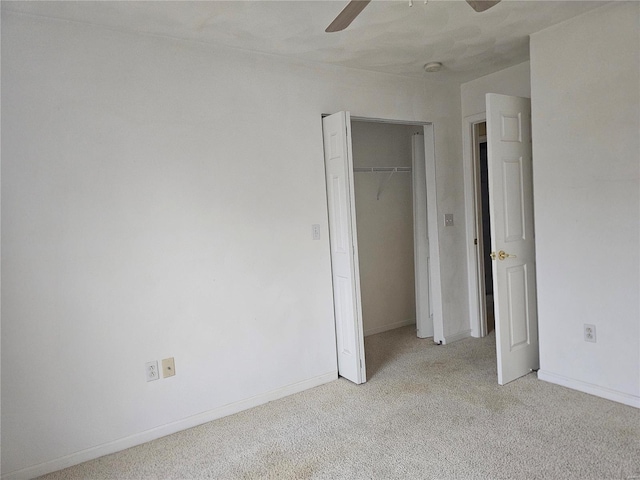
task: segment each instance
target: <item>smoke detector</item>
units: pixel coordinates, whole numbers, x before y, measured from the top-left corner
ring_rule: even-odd
[[[424,67],[425,72],[439,72],[442,67],[442,63],[440,62],[429,62],[431,63],[427,63]]]

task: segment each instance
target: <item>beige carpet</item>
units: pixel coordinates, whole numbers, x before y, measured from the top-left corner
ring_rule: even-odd
[[[278,479],[531,479],[640,479],[640,410],[543,382],[532,374],[501,388],[496,382],[494,335],[481,339],[469,339],[442,347],[416,338],[411,326],[366,338],[366,353],[369,382],[358,387],[343,379],[271,403],[136,447],[43,477],[47,479]]]

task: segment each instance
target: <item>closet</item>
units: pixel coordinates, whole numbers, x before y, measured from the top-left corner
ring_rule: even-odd
[[[359,384],[366,382],[366,363],[364,351],[364,336],[415,323],[417,337],[432,338],[437,343],[443,342],[442,298],[437,217],[434,129],[431,123],[390,122],[362,118],[352,118],[347,110],[322,117],[333,292],[334,314],[339,375]]]
[[[352,120],[351,125],[357,238],[364,337],[370,335],[416,323],[412,167],[412,135],[422,134],[422,126],[380,123]]]

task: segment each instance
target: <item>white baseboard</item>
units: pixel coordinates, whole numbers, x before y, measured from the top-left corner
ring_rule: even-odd
[[[405,326],[411,325],[416,323],[415,319],[410,319],[402,321],[384,325],[379,327],[366,329],[364,331],[364,335],[365,337],[376,334],[381,333],[398,328]]]
[[[620,392],[596,385],[573,379],[543,370],[538,370],[538,379],[593,395],[620,403],[636,408],[640,408],[640,397]]]
[[[59,458],[2,475],[2,480],[27,480],[72,466],[129,448],[187,429],[270,402],[332,381],[338,378],[337,370],[293,384],[259,395],[232,403],[164,425],[98,446],[87,449]]]
[[[467,329],[467,330],[462,331],[452,335],[445,335],[443,339],[443,344],[447,344],[455,342],[466,338],[471,337],[471,329]]]

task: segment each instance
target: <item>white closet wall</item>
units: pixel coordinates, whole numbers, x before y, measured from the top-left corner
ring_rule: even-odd
[[[378,198],[381,182],[390,175],[385,172],[355,172],[356,221],[357,225],[364,332],[366,336],[410,324],[415,324],[415,284],[413,238],[412,188],[411,173],[394,173],[384,186]],[[421,131],[421,127],[367,122],[352,122],[352,136],[354,168],[373,167],[412,167],[411,134]]]

